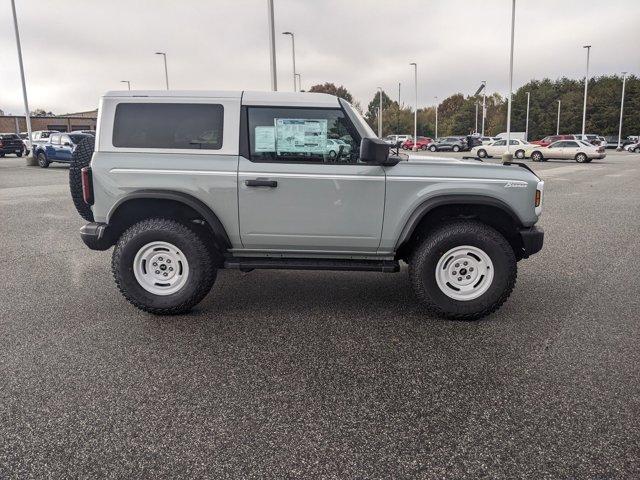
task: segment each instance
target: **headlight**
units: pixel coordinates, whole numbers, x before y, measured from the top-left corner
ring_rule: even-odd
[[[542,212],[543,197],[544,185],[544,181],[539,181],[536,188],[534,203],[535,209],[535,215],[540,216]]]

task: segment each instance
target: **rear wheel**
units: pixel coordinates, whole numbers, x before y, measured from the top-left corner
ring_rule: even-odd
[[[517,275],[516,259],[512,248],[505,238],[494,229],[482,223],[474,221],[457,221],[442,226],[433,231],[412,254],[409,264],[409,273],[414,291],[429,312],[444,317],[456,320],[474,320],[485,316],[495,311],[506,301],[514,287]]]
[[[422,145],[420,148],[420,150],[425,151],[426,151],[428,147],[426,145]]]
[[[22,157],[23,153],[23,151],[21,150],[17,152],[16,151],[16,156],[18,157]]]
[[[38,163],[41,168],[48,168],[48,167],[50,163],[47,158],[44,152],[40,152],[39,154],[38,152],[37,159]]]
[[[455,152],[459,152],[460,151],[460,147],[456,145],[454,145],[452,149],[454,153]]]
[[[525,158],[525,154],[524,150],[517,150],[515,153],[516,158],[520,159],[524,159]]]
[[[125,298],[139,309],[156,314],[164,315],[185,313],[202,300],[209,292],[216,278],[216,270],[213,264],[212,252],[208,249],[200,235],[186,225],[171,219],[155,218],[144,220],[133,225],[119,239],[114,250],[112,260],[112,270],[117,286]]]
[[[581,163],[586,163],[586,162],[588,159],[586,154],[582,153],[578,153],[575,157],[576,162]]]

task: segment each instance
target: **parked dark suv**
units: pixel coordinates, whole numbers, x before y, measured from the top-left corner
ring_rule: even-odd
[[[3,157],[7,154],[15,154],[19,157],[22,157],[25,147],[19,135],[12,133],[0,133],[0,157]]]
[[[456,137],[452,136],[450,137],[446,137],[440,138],[435,141],[429,145],[429,150],[433,152],[438,151],[455,151],[453,152],[463,151],[467,149],[467,143],[465,137]]]

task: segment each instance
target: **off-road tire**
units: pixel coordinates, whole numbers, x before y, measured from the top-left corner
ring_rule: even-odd
[[[485,158],[489,155],[487,155],[487,151],[484,149],[479,149],[478,152],[478,157],[481,158]]]
[[[40,152],[37,156],[38,165],[42,168],[48,168],[50,164],[44,152]]]
[[[583,153],[578,153],[575,157],[575,161],[579,163],[586,163],[586,162],[588,159],[587,155]]]
[[[94,221],[93,213],[89,205],[83,199],[81,172],[82,168],[89,166],[95,147],[95,138],[91,136],[84,139],[78,144],[73,152],[69,172],[69,184],[71,196],[76,209],[82,218],[90,222]]]
[[[136,223],[123,233],[116,244],[112,258],[112,271],[117,287],[126,299],[136,307],[144,311],[158,315],[174,315],[188,312],[206,296],[215,282],[217,271],[213,263],[212,254],[201,237],[192,228],[175,220],[162,218],[151,218]],[[169,295],[156,295],[144,289],[138,282],[134,273],[134,260],[138,251],[147,244],[154,241],[166,241],[178,247],[184,254],[189,265],[189,272],[186,284],[178,291]]]
[[[431,314],[454,320],[471,321],[487,316],[498,309],[509,297],[515,285],[517,274],[517,264],[513,250],[508,242],[498,231],[478,221],[459,220],[442,225],[434,230],[416,247],[409,260],[409,275],[415,294]],[[488,290],[474,300],[462,301],[456,300],[446,295],[439,287],[436,280],[436,266],[441,257],[451,249],[463,245],[474,246],[483,250],[491,259],[494,269],[494,277]]]

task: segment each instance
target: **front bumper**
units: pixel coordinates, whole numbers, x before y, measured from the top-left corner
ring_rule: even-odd
[[[542,248],[544,240],[544,229],[534,226],[533,227],[525,228],[519,230],[520,237],[522,242],[522,258],[526,258],[540,251]]]
[[[108,225],[104,223],[91,222],[80,228],[80,235],[85,245],[91,249],[101,251],[109,249],[114,243],[109,233]]]

